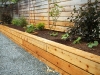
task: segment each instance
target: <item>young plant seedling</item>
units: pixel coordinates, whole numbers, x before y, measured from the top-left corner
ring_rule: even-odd
[[[81,37],[79,37],[72,43],[75,44],[80,43]]]
[[[55,36],[54,37],[58,36],[58,32],[53,32],[49,35],[51,36]]]
[[[27,24],[26,29],[25,31],[29,33],[34,32],[36,28],[35,26],[31,24],[32,25],[28,25]]]
[[[92,48],[98,46],[99,42],[98,44],[98,41],[93,41],[95,42],[91,42],[87,44],[89,48]]]
[[[70,34],[66,33],[62,35],[61,39],[65,40],[70,36],[68,35]]]

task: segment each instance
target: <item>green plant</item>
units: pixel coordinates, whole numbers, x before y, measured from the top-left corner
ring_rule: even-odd
[[[79,37],[72,43],[75,44],[80,43],[81,37]]]
[[[49,25],[50,31],[53,27],[55,30],[56,26],[56,23],[60,15],[60,9],[63,7],[61,6],[60,6],[57,4],[57,0],[53,0],[53,7],[50,8],[50,10],[49,14],[51,17],[53,21],[53,24],[51,25]],[[48,0],[50,1],[52,0]]]
[[[19,26],[20,26],[20,20],[16,18],[14,18],[11,23],[14,25]]]
[[[25,18],[24,17],[20,17],[22,18],[19,18],[20,23],[20,27],[21,25],[22,27],[27,25],[28,24]]]
[[[37,31],[38,30],[43,30],[45,26],[45,24],[43,23],[40,23],[36,24]]]
[[[16,3],[20,0],[9,0],[12,2]]]
[[[49,34],[51,35],[49,36],[54,36],[54,37],[58,36],[58,32],[53,32]]]
[[[14,25],[18,26],[22,26],[23,27],[27,25],[28,24],[25,18],[23,17],[19,18],[14,18],[11,23]]]
[[[70,34],[66,33],[62,35],[61,39],[65,40],[70,36],[68,35]]]
[[[91,42],[87,44],[89,48],[92,48],[98,46],[99,42],[98,44],[98,41],[93,41],[95,42]]]
[[[71,14],[73,15],[69,18],[70,20],[70,21],[74,23],[74,25],[71,29],[69,33],[72,37],[80,36],[82,39],[88,42],[91,42],[95,40],[100,40],[99,36],[100,34],[100,10],[98,10],[99,6],[98,0],[95,0],[95,2],[91,3],[91,1],[88,1],[88,3],[81,7],[80,8],[78,11],[74,5],[74,13]],[[78,14],[75,18],[74,14],[77,13]]]
[[[29,33],[34,32],[36,28],[33,24],[29,24],[31,25],[27,25],[25,29],[27,29],[25,31]]]
[[[1,15],[1,21],[4,23],[11,24],[12,18],[10,14],[4,13]]]
[[[50,30],[55,30],[57,21],[61,13],[60,13],[62,6],[59,6],[57,3],[58,0],[50,0],[48,1],[52,1],[53,8],[52,6],[50,9],[49,14],[52,19],[53,24],[50,24],[49,27]],[[53,36],[57,36],[59,34],[55,32],[51,32],[50,35]]]

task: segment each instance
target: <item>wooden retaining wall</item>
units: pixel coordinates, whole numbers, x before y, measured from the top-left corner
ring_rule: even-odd
[[[25,32],[19,31],[15,29],[10,28],[6,26],[0,25],[0,32],[1,32],[7,36],[15,42],[21,46],[27,51],[30,53],[34,56],[41,60],[48,65],[59,72],[63,75],[100,75],[100,56],[95,55],[90,53],[85,52],[81,50],[60,44],[46,39],[33,35],[30,34]]]

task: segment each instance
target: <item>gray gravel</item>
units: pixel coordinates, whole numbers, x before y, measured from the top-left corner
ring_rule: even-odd
[[[0,34],[0,75],[60,75],[59,73],[51,71],[50,69],[48,70],[47,71],[48,66],[47,68],[46,64],[42,63],[41,61],[34,57],[30,54],[28,53],[22,48],[13,42],[11,40],[1,33]]]

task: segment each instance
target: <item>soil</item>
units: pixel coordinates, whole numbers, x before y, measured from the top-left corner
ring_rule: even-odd
[[[79,44],[73,44],[73,41],[69,41],[69,40],[66,41],[61,39],[61,38],[64,33],[65,32],[58,32],[58,36],[54,37],[55,36],[50,36],[50,33],[53,31],[45,29],[40,31],[38,30],[39,31],[35,31],[39,34],[30,33],[30,34],[38,36],[44,38],[57,42],[65,45],[73,47],[78,49],[83,50],[87,52],[95,54],[100,56],[100,43],[97,47],[89,48],[88,49],[87,42],[83,42],[82,40]],[[12,28],[19,29],[17,30],[24,31],[25,33],[25,29],[24,28],[12,25],[6,25]]]

